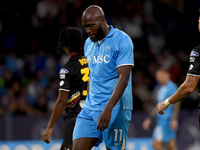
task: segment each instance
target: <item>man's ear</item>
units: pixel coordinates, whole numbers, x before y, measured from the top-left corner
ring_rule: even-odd
[[[100,20],[101,25],[102,24],[105,24],[106,21],[105,18],[102,17]]]

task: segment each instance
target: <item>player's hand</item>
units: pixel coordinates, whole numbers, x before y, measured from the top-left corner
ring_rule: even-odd
[[[142,126],[144,130],[149,130],[150,125],[151,123],[151,119],[149,118],[147,118],[143,121]]]
[[[50,143],[49,137],[53,130],[52,128],[47,128],[44,133],[43,138],[43,139],[46,143]]]
[[[163,100],[162,102],[160,102],[157,106],[157,112],[160,114],[164,114],[164,111],[162,111],[168,108],[169,107],[165,105]]]
[[[172,118],[170,124],[171,129],[175,131],[178,129],[178,120],[174,118]]]
[[[97,130],[102,131],[103,131],[108,128],[110,122],[111,114],[111,110],[105,109],[104,109],[100,115],[97,122]]]

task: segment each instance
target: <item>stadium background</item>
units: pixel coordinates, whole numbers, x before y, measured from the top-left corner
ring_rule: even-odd
[[[144,131],[141,126],[142,122],[156,103],[155,95],[157,90],[157,83],[155,80],[155,70],[160,66],[167,67],[170,71],[172,79],[178,86],[184,81],[189,65],[189,57],[191,49],[199,44],[200,38],[198,30],[198,21],[200,0],[95,0],[1,0],[0,3],[0,150],[17,150],[16,145],[25,144],[30,150],[39,149],[29,144],[39,143],[47,149],[47,144],[38,140],[42,140],[42,135],[46,126],[57,97],[58,77],[58,73],[60,68],[67,59],[66,55],[58,55],[56,52],[58,35],[61,29],[66,26],[75,26],[79,28],[83,34],[85,40],[87,36],[81,24],[81,16],[84,9],[91,4],[96,4],[102,7],[105,13],[107,22],[120,29],[124,30],[132,38],[134,45],[135,65],[133,69],[133,116],[129,130],[129,140],[135,144],[129,149],[135,149],[139,145],[141,150],[151,150],[150,139],[155,123],[151,127],[150,131]],[[179,149],[184,150],[195,150],[200,148],[200,135],[198,129],[198,88],[192,95],[181,103],[181,110],[179,118],[179,125],[177,141]],[[63,121],[61,117],[55,127],[51,138],[59,141],[53,141],[59,143],[62,137]],[[18,150],[27,150],[26,147],[22,147]]]

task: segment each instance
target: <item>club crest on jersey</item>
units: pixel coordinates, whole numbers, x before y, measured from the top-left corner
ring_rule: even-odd
[[[109,52],[110,46],[110,45],[106,45],[105,48],[106,53],[108,50]]]
[[[60,72],[60,74],[67,74],[69,71],[66,69],[61,69]]]
[[[199,53],[195,51],[192,51],[190,55],[191,56],[199,56]]]

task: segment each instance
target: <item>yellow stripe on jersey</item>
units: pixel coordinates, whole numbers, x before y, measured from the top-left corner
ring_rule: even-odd
[[[80,96],[80,92],[79,91],[74,94],[68,99],[67,104],[71,103],[72,102]]]

